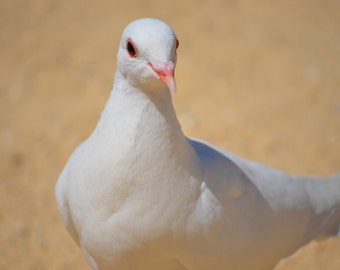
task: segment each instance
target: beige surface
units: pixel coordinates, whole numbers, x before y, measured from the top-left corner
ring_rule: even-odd
[[[178,88],[174,101],[179,118],[186,133],[212,142],[240,155],[292,173],[309,173],[327,175],[340,170],[340,5],[338,1],[305,0],[291,1],[153,1],[68,1],[32,0],[28,1],[0,1],[0,8],[0,176],[0,269],[89,269],[79,250],[64,229],[56,209],[53,190],[57,177],[71,152],[93,129],[110,91],[115,67],[115,56],[122,29],[133,19],[143,17],[156,17],[167,21],[176,31],[180,41],[178,66],[176,72]],[[277,269],[340,269],[340,239],[332,238],[319,243],[314,242],[281,264]]]

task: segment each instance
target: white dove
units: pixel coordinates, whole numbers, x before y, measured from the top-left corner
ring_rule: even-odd
[[[79,245],[93,269],[100,270],[213,270],[270,270],[283,258],[288,256],[313,239],[322,236],[338,233],[340,221],[340,174],[325,179],[308,176],[292,176],[243,159],[200,140],[188,138],[183,134],[172,104],[171,93],[176,91],[174,73],[178,41],[174,32],[168,25],[158,19],[139,19],[129,24],[123,32],[118,53],[118,61],[113,90],[97,125],[91,136],[75,150],[61,174],[56,186],[56,197],[63,222],[73,238]]]

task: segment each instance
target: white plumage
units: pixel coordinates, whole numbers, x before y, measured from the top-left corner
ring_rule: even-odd
[[[340,175],[335,175],[324,181],[315,177],[305,176],[291,176],[256,163],[247,161],[199,140],[186,138],[182,132],[173,107],[170,93],[176,90],[174,75],[178,42],[175,34],[169,26],[157,19],[140,19],[129,24],[123,33],[118,54],[118,64],[113,90],[94,132],[72,155],[59,178],[56,188],[58,206],[64,223],[74,240],[79,244],[93,269],[100,270],[217,270],[221,269],[244,270],[268,270],[273,268],[279,260],[291,254],[300,247],[318,236],[336,234],[340,223]]]

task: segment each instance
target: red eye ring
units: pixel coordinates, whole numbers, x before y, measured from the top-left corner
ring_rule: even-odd
[[[135,58],[138,56],[138,51],[134,43],[131,39],[128,39],[127,42],[127,51],[130,57]]]

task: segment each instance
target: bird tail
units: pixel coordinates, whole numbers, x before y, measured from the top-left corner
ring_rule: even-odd
[[[334,182],[334,189],[336,194],[337,192],[337,203],[338,219],[338,224],[336,236],[339,237],[340,237],[340,173],[336,173],[330,177],[330,181]]]
[[[319,236],[335,235],[340,236],[340,173],[333,175],[326,179],[317,179],[316,181],[312,181],[309,187],[308,191],[311,203],[313,204],[314,213],[308,225],[308,229],[305,235],[305,239],[308,240],[315,238]]]

